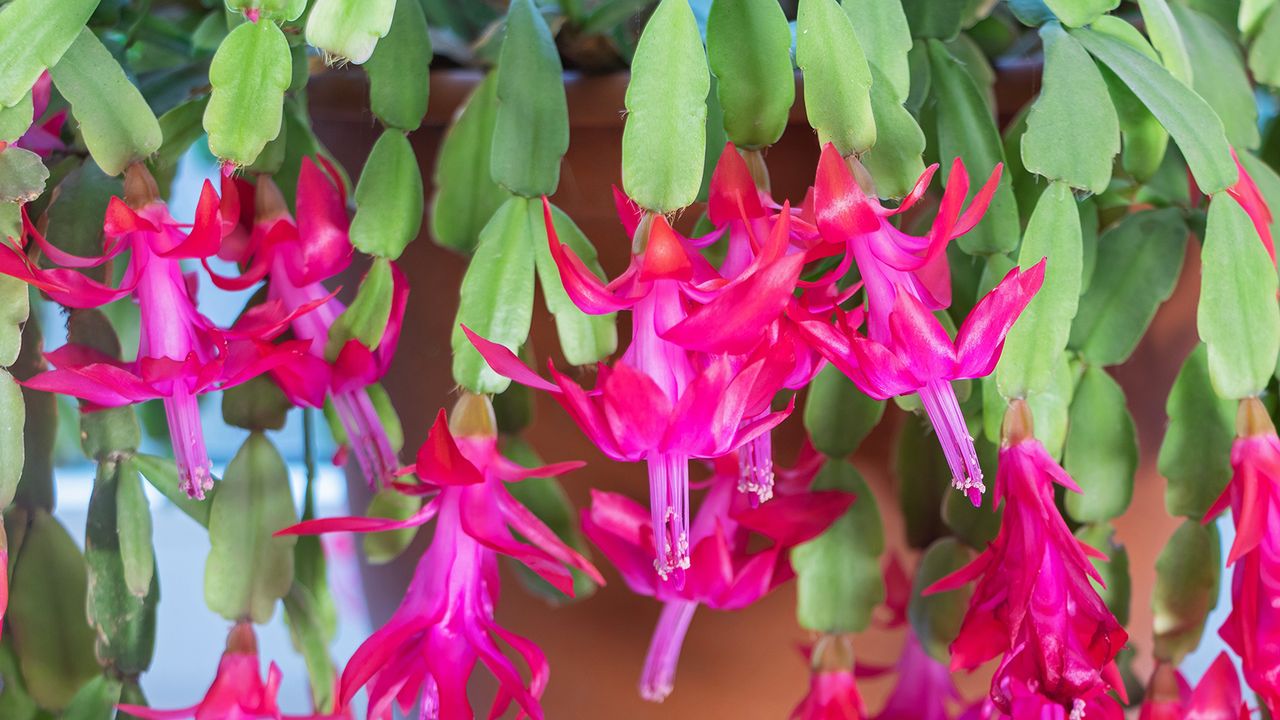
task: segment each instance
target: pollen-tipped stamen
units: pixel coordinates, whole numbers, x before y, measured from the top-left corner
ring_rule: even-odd
[[[739,492],[748,493],[753,508],[773,497],[775,477],[772,456],[772,445],[770,432],[765,432],[739,448],[738,453],[739,473],[738,488]]]
[[[656,555],[654,566],[660,580],[673,582],[677,588],[683,587],[684,571],[690,567],[689,548],[689,502],[688,457],[677,453],[664,453],[648,459],[651,514]]]
[[[196,499],[203,499],[206,492],[213,488],[211,465],[204,440],[198,403],[195,396],[191,394],[181,381],[176,381],[172,394],[163,401],[171,437],[171,441],[179,476],[179,487],[189,496]]]
[[[918,390],[921,401],[937,435],[953,477],[953,486],[965,493],[972,503],[976,506],[981,504],[981,495],[985,490],[983,475],[974,444],[953,388],[949,382],[934,380]]]

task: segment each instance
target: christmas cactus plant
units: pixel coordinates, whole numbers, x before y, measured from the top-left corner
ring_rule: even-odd
[[[1280,712],[1280,284],[1274,243],[1280,224],[1280,1],[1240,0],[0,0],[0,717],[13,720],[594,717],[619,709],[545,691],[624,661],[644,701],[663,702],[716,669],[680,676],[686,643],[715,658],[722,638],[689,634],[695,618],[747,608],[776,591],[794,595],[794,645],[763,649],[810,676],[784,690],[735,678],[718,686],[769,717],[893,720],[1276,717]],[[586,597],[607,609],[572,627],[596,635],[591,658],[548,652],[508,612],[530,599],[500,589],[508,578],[561,614]],[[387,617],[363,617],[337,574],[354,561],[338,547],[363,534],[362,565],[402,563],[407,586],[363,586],[392,596]],[[204,606],[182,606],[183,626],[160,614],[166,555],[203,567]],[[152,707],[153,662],[185,663],[198,652],[207,660],[181,710]],[[648,597],[656,622],[645,658],[600,629],[636,624],[624,594]],[[320,444],[350,476],[348,510],[321,504]],[[626,87],[589,119],[575,84],[605,73]],[[157,641],[200,627],[220,639],[157,661]],[[166,507],[207,540],[196,557],[167,538]],[[358,137],[324,126],[334,104],[364,125]],[[612,124],[605,151],[574,155],[575,142]],[[645,468],[647,482],[614,482],[626,462]],[[444,266],[447,282],[419,282],[424,264]],[[368,636],[339,650],[338,629],[362,630]],[[292,649],[271,629],[281,608]],[[435,421],[402,427],[396,411]],[[454,95],[437,111],[432,88]]]

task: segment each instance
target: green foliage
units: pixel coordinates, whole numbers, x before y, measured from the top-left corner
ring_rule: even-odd
[[[497,105],[490,164],[493,180],[511,192],[528,197],[553,194],[559,182],[561,160],[569,145],[569,118],[558,51],[550,31],[532,0],[512,0],[506,21],[506,32],[497,74]]]
[[[1195,519],[1188,519],[1180,525],[1161,552],[1156,562],[1156,581],[1152,599],[1154,638],[1153,654],[1159,660],[1176,665],[1199,645],[1209,614],[1217,604],[1221,571],[1221,544],[1217,527],[1213,524],[1203,525]]]
[[[203,125],[208,135],[210,151],[216,156],[235,165],[252,165],[271,140],[281,133],[284,93],[291,83],[291,59],[287,40],[274,22],[264,22],[240,24],[223,40],[209,68],[209,82],[213,89],[203,117]]]
[[[949,646],[957,637],[969,603],[970,590],[967,586],[960,589],[925,595],[925,590],[935,583],[965,566],[972,558],[972,552],[952,538],[943,538],[932,544],[923,555],[913,585],[911,599],[908,608],[908,616],[916,636],[930,656],[942,663],[950,662]]]
[[[350,235],[353,246],[362,252],[390,260],[396,259],[417,236],[421,227],[423,204],[423,186],[417,159],[408,138],[399,130],[388,128],[381,134],[366,162],[355,191],[356,211],[350,227]]]
[[[428,75],[432,57],[432,48],[427,25],[419,2],[396,2],[394,18],[389,32],[377,46],[364,67],[369,79],[371,111],[387,126],[408,132],[417,129],[427,111],[430,85]]]
[[[829,365],[823,368],[810,384],[803,411],[804,426],[815,447],[830,458],[844,458],[852,454],[876,425],[883,415],[885,402],[872,399],[857,389],[849,379],[834,366]]]
[[[1230,451],[1235,438],[1236,402],[1217,397],[1210,382],[1207,348],[1201,343],[1187,356],[1168,396],[1166,410],[1169,421],[1159,452],[1157,469],[1168,481],[1165,494],[1165,505],[1169,514],[1200,520],[1224,490],[1231,477]]]
[[[871,97],[872,74],[849,16],[842,11],[836,0],[801,0],[797,16],[796,62],[804,74],[804,103],[810,124],[817,132],[820,144],[833,143],[843,156],[861,154],[875,145],[877,136]]]
[[[316,0],[312,4],[305,28],[306,39],[308,43],[324,52],[333,61],[348,61],[354,64],[362,64],[369,60],[381,38],[387,36],[392,27],[395,10],[396,0]]]
[[[628,195],[643,208],[660,213],[673,212],[694,202],[701,184],[706,136],[706,98],[711,86],[705,53],[694,16],[686,0],[662,0],[648,22],[636,50],[625,100],[627,115],[622,141],[623,186]]]
[[[1138,461],[1137,429],[1127,409],[1123,391],[1102,367],[1086,366],[1075,390],[1070,406],[1069,427],[1064,454],[1063,466],[1080,487],[1083,493],[1067,492],[1065,504],[1067,512],[1076,522],[1097,523],[1118,517],[1127,509],[1132,498],[1134,477]]]
[[[77,39],[100,0],[63,0],[53,3],[42,0],[13,0],[0,8],[0,107],[10,107],[22,102],[43,71],[54,66]]]
[[[790,53],[791,32],[781,8],[775,0],[741,0],[737,2],[713,2],[707,22],[706,41],[710,69],[717,79],[716,92],[723,111],[723,126],[728,137],[738,147],[752,149],[773,145],[785,130],[795,91]]]
[[[459,114],[447,131],[441,144],[433,178],[436,189],[430,208],[432,236],[439,245],[468,254],[476,248],[481,230],[509,195],[492,178],[490,169],[497,110],[497,74],[489,73],[464,104]]]

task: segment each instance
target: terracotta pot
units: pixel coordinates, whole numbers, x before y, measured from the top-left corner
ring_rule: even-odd
[[[555,610],[519,591],[510,573],[498,618],[505,626],[536,641],[547,654],[554,672],[542,704],[550,718],[592,717],[606,712],[617,719],[695,717],[783,718],[806,691],[808,671],[798,648],[806,636],[794,623],[794,591],[787,586],[744,612],[724,613],[701,610],[687,637],[674,694],[661,706],[642,702],[634,690],[659,606],[650,599],[631,595],[612,568],[603,567],[609,584],[588,601]],[[1175,525],[1162,511],[1162,483],[1155,477],[1154,454],[1163,425],[1163,400],[1181,361],[1194,341],[1195,268],[1192,262],[1174,299],[1165,306],[1131,363],[1116,372],[1125,385],[1141,431],[1144,458],[1133,508],[1119,524],[1121,540],[1129,545],[1134,581],[1133,628],[1141,646],[1150,648],[1148,597],[1156,554]],[[412,288],[400,350],[385,383],[404,423],[407,448],[417,447],[438,407],[450,407],[455,396],[449,341],[465,259],[432,243],[424,232],[400,261]],[[610,187],[619,181],[625,74],[590,77],[570,75],[566,79],[572,139],[554,199],[594,241],[608,275],[614,276],[628,264],[628,241],[615,217]],[[601,456],[553,402],[540,393],[537,420],[527,437],[546,460],[587,459],[589,466],[564,478],[566,487],[579,508],[585,504],[588,488],[597,487],[647,497],[644,466],[614,463]],[[316,133],[353,175],[358,172],[380,128],[367,109],[363,75],[339,72],[313,79],[309,92]],[[798,101],[784,137],[767,154],[776,197],[799,202],[812,179],[819,149]],[[479,72],[451,70],[431,74],[431,107],[423,127],[411,136],[428,182],[443,132],[458,106],[482,77]],[[904,546],[890,468],[892,440],[901,417],[892,411],[854,459],[877,495],[891,549]],[[381,624],[395,607],[417,558],[412,550],[401,563],[365,569],[372,622]],[[997,94],[1005,120],[1032,96],[1035,69],[1017,68],[1003,73]],[[859,660],[885,666],[895,660],[901,632],[872,631],[858,641]],[[555,355],[556,339],[549,315],[538,305],[531,337],[536,352]],[[789,463],[803,432],[797,416],[784,424],[775,442],[782,460]],[[886,677],[863,682],[868,708],[877,709],[893,681]],[[985,692],[984,673],[961,682],[968,697]],[[352,484],[352,510],[361,511],[368,492],[359,481]],[[477,688],[477,703],[487,703],[492,685]],[[691,226],[697,214],[689,211],[678,221]]]

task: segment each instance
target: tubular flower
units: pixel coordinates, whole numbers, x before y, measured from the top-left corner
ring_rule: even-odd
[[[120,406],[157,398],[164,403],[182,490],[199,499],[213,486],[196,396],[207,391],[233,386],[298,357],[300,349],[295,342],[276,348],[266,341],[283,331],[292,317],[310,311],[312,305],[286,309],[278,302],[269,302],[247,311],[231,331],[221,330],[197,311],[193,276],[184,275],[179,261],[184,258],[204,258],[216,251],[220,238],[217,193],[205,182],[193,228],[187,233],[170,216],[149,173],[140,165],[133,165],[126,173],[125,191],[128,204],[113,196],[105,217],[106,252],[99,258],[81,258],[52,247],[27,221],[26,230],[50,260],[64,267],[50,272],[38,269],[12,246],[6,246],[10,257],[24,264],[27,279],[66,306],[95,307],[131,293],[140,311],[140,339],[136,362],[120,362],[86,346],[67,345],[46,355],[56,369],[32,377],[25,385],[34,389],[79,397],[91,409]],[[69,269],[98,266],[126,249],[131,250],[120,288],[109,288]]]
[[[441,410],[412,468],[423,482],[419,485],[396,484],[402,491],[431,497],[420,512],[403,521],[359,517],[312,520],[281,531],[282,535],[342,531],[371,532],[412,527],[437,519],[432,544],[420,561],[402,603],[391,619],[362,644],[347,664],[340,681],[339,701],[345,706],[363,686],[369,693],[369,717],[390,720],[395,705],[405,714],[417,703],[423,718],[454,720],[474,717],[467,695],[467,680],[478,662],[483,663],[500,683],[490,717],[502,715],[514,700],[522,713],[536,719],[543,717],[538,701],[548,679],[548,665],[541,651],[531,642],[498,626],[493,618],[499,590],[498,553],[514,557],[564,593],[572,595],[572,567],[603,583],[598,571],[507,492],[505,482],[555,475],[583,465],[575,462],[530,469],[517,465],[498,454],[493,410],[487,399],[468,395],[461,398],[448,425]],[[532,678],[527,686],[516,666],[498,645],[499,639],[525,660]]]
[[[847,375],[861,390],[877,400],[917,392],[938,435],[956,487],[964,491],[976,506],[985,488],[974,445],[952,387],[953,380],[986,376],[993,370],[999,358],[1005,336],[1043,283],[1045,260],[1026,270],[1012,269],[991,292],[979,301],[961,326],[954,342],[931,311],[911,292],[898,292],[887,321],[890,331],[886,341],[862,335],[857,331],[863,312],[837,313],[833,326],[799,309],[792,309],[801,330],[825,358]]]
[[[234,626],[228,637],[226,649],[221,659],[215,679],[203,699],[197,705],[177,710],[158,710],[147,707],[122,704],[118,706],[119,711],[147,720],[179,720],[185,718],[200,720],[324,720],[351,717],[347,712],[299,716],[282,714],[277,705],[277,698],[282,676],[280,670],[273,661],[269,666],[265,683],[261,677],[256,638],[251,623],[243,621]]]
[[[971,669],[1003,652],[1003,658],[992,680],[991,698],[999,710],[1016,717],[1122,718],[1121,706],[1106,693],[1113,689],[1123,697],[1124,688],[1113,659],[1127,641],[1127,635],[1089,581],[1102,582],[1089,557],[1104,557],[1074,537],[1054,504],[1054,482],[1077,493],[1080,489],[1031,434],[1031,413],[1024,401],[1013,401],[1006,416],[996,484],[996,504],[1005,499],[1000,531],[990,546],[974,562],[928,588],[927,593],[955,589],[976,578],[977,584],[957,639],[951,645],[952,669]]]
[[[726,239],[726,256],[718,271],[725,278],[736,278],[782,253],[796,253],[811,245],[817,230],[797,217],[788,204],[780,206],[757,184],[756,177],[767,172],[758,153],[750,154],[755,172],[730,142],[721,154],[709,186],[708,218]],[[738,449],[739,491],[754,494],[758,502],[767,501],[772,496],[774,478],[771,434],[766,432]],[[787,344],[795,358],[793,368],[783,386],[790,389],[800,389],[807,385],[822,366],[821,358],[808,344],[801,341],[793,323],[783,314],[770,324],[762,342],[769,345]],[[692,349],[699,349],[714,328],[734,313],[742,299],[726,296],[692,311],[683,328],[667,333],[666,338]],[[796,286],[803,287],[808,284],[797,279]]]
[[[720,610],[735,610],[748,606],[793,576],[789,560],[790,548],[817,536],[846,511],[854,497],[839,491],[809,492],[804,485],[781,485],[779,496],[768,503],[752,508],[749,497],[737,492],[738,472],[733,454],[716,462],[716,472],[691,526],[692,565],[681,587],[655,580],[651,567],[655,536],[651,519],[640,505],[621,495],[593,490],[591,507],[583,512],[582,527],[585,535],[610,559],[633,592],[660,600],[665,604],[650,646],[640,684],[640,693],[646,700],[661,701],[671,692],[683,639],[698,605]],[[769,543],[764,548],[752,540],[753,534]]]
[[[962,699],[947,666],[931,657],[920,642],[913,628],[908,625],[902,651],[896,666],[897,682],[885,705],[875,720],[949,720],[948,702]],[[896,554],[890,554],[883,570],[886,593],[885,607],[889,612],[883,623],[887,629],[907,625],[908,608],[913,592],[912,581],[901,564]]]
[[[212,275],[214,283],[224,289],[241,290],[267,278],[267,298],[286,307],[315,306],[315,310],[292,318],[292,336],[304,342],[308,351],[304,361],[274,368],[272,377],[296,405],[319,407],[329,398],[367,483],[377,486],[390,482],[399,466],[397,455],[366,389],[386,374],[397,345],[409,291],[404,275],[393,265],[389,265],[392,282],[390,310],[384,331],[376,345],[368,348],[358,337],[344,337],[345,342],[331,342],[331,328],[346,308],[322,283],[346,269],[352,255],[342,181],[321,157],[323,168],[304,157],[297,185],[297,220],[290,216],[280,192],[268,176],[262,176],[255,186],[224,181],[223,216],[240,216],[234,229],[223,240],[220,256],[244,264],[244,274],[235,279]]]
[[[790,720],[864,720],[867,716],[857,687],[851,636],[846,635],[823,635],[812,648],[812,667],[809,693],[792,712]]]
[[[1232,584],[1232,610],[1219,633],[1241,658],[1246,681],[1273,715],[1280,713],[1280,609],[1274,599],[1280,596],[1280,441],[1266,410],[1257,398],[1248,398],[1240,401],[1237,419],[1237,436],[1231,455],[1233,474],[1230,484],[1206,516],[1206,522],[1230,505],[1236,529],[1236,536],[1228,557],[1228,565],[1234,565]]]
[[[998,166],[966,211],[960,212],[969,187],[967,172],[958,158],[955,162],[936,219],[927,237],[914,237],[892,226],[889,218],[912,207],[924,193],[937,166],[931,166],[897,209],[886,209],[862,190],[847,164],[832,144],[823,148],[813,191],[817,224],[824,240],[845,250],[844,260],[831,275],[832,279],[844,275],[851,260],[856,261],[867,299],[867,338],[861,338],[847,325],[833,333],[805,322],[818,349],[870,395],[880,398],[914,392],[918,393],[941,442],[957,488],[963,490],[976,505],[984,488],[981,469],[950,380],[988,375],[998,359],[1004,336],[1043,280],[1043,267],[1012,275],[1016,288],[1003,286],[978,305],[954,346],[930,313],[950,305],[949,271],[944,251],[949,241],[969,231],[980,221],[997,186],[1001,170]]]
[[[568,296],[586,313],[632,310],[632,343],[612,368],[600,364],[598,388],[589,392],[551,367],[554,383],[545,380],[520,362],[510,350],[462,329],[495,371],[523,384],[551,392],[604,454],[618,460],[648,462],[652,524],[660,529],[654,566],[660,578],[679,584],[689,565],[688,459],[713,458],[732,452],[780,423],[790,411],[769,412],[769,403],[793,368],[795,355],[789,346],[762,344],[767,327],[781,312],[795,285],[803,258],[774,252],[759,258],[756,267],[727,282],[659,215],[640,220],[635,236],[645,246],[634,254],[629,269],[615,281],[605,286],[557,238],[545,204],[549,243]],[[707,322],[715,313],[688,315],[688,300],[704,302],[706,308],[720,307],[717,302],[731,303],[733,313],[719,316],[709,328]],[[697,353],[678,343],[699,335]]]
[[[1161,663],[1156,667],[1139,715],[1139,720],[1246,720],[1251,716],[1243,700],[1238,676],[1229,656],[1224,651],[1215,660],[1193,690],[1179,671],[1167,664]]]

